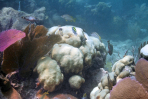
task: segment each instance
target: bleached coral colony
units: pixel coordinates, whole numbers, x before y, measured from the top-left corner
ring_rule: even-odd
[[[98,39],[94,37],[88,36],[88,34],[83,31],[84,30],[78,27],[75,27],[76,31],[76,35],[71,28],[75,26],[70,26],[66,25],[68,26],[56,26],[49,28],[48,32],[46,35],[48,36],[53,34],[60,35],[61,35],[62,39],[62,41],[57,44],[54,45],[52,49],[48,54],[47,56],[43,57],[38,61],[36,69],[40,76],[39,77],[39,81],[44,87],[44,89],[49,90],[47,91],[52,92],[56,90],[56,88],[60,87],[60,86],[64,79],[64,75],[71,74],[69,73],[74,74],[70,77],[69,78],[69,82],[70,86],[74,89],[79,89],[84,82],[85,82],[85,78],[82,71],[92,66],[93,59],[96,57],[106,57],[106,52],[105,45]],[[73,81],[76,81],[74,84]],[[49,67],[50,67],[52,68],[49,69]],[[49,70],[52,69],[52,73],[51,70]]]

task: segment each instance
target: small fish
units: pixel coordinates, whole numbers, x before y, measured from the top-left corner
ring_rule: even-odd
[[[75,27],[72,27],[72,30],[75,35],[77,35],[77,32]]]
[[[44,97],[48,94],[50,93],[46,92],[42,95],[42,97],[38,99],[44,99]]]
[[[42,95],[42,93],[43,89],[40,89],[36,94],[36,98],[34,99],[48,99],[50,98],[46,95],[49,94],[48,91],[43,93]]]
[[[32,16],[24,16],[20,17],[28,21],[32,22],[36,22],[38,19],[36,17]]]
[[[84,93],[82,99],[87,99],[87,95],[88,94]]]
[[[113,46],[114,45],[110,44],[110,40],[106,41],[108,42],[108,51],[109,55],[112,55],[113,51]]]
[[[92,34],[91,32],[91,36],[92,36],[99,39],[100,41],[101,39],[101,38],[97,32],[93,32]]]
[[[75,22],[76,20],[71,16],[67,14],[63,14],[65,15],[60,16],[67,21]]]

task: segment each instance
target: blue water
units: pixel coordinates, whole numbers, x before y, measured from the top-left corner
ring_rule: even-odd
[[[114,52],[112,53],[116,54],[116,58],[112,54],[112,57],[108,58],[106,63],[110,65],[111,63],[111,58],[113,57],[115,61],[118,56],[119,58],[119,54],[125,54],[125,52],[130,49],[125,47],[127,45],[121,42],[132,41],[136,51],[138,50],[139,45],[138,45],[140,41],[144,38],[148,36],[148,0],[0,0],[0,32],[8,29],[13,28],[20,30],[23,30],[24,26],[29,24],[29,22],[21,18],[21,17],[25,17],[23,13],[27,13],[31,15],[34,15],[38,21],[38,22],[35,21],[37,25],[43,25],[47,28],[49,28],[53,26],[62,25],[60,26],[67,25],[71,25],[76,26],[81,28],[87,33],[90,35],[93,32],[97,32],[102,39],[101,41],[105,44],[105,45],[107,49],[107,42],[105,41],[111,40],[111,44],[113,40],[115,42],[112,44],[114,47]],[[4,11],[2,16],[2,10],[5,7],[11,7],[16,10],[15,11],[11,10],[6,13],[8,14],[5,14]],[[84,92],[80,90],[75,93],[72,94],[74,95],[82,98]],[[67,15],[71,16],[72,20],[72,21],[68,20],[67,22],[66,19],[62,18],[63,15]],[[45,12],[41,12],[39,11],[35,14],[34,14],[36,10],[42,8],[40,7],[45,7]],[[1,52],[0,55],[0,63],[1,63],[3,58],[2,59],[3,54]],[[66,93],[70,91],[67,89],[63,89],[61,90]],[[63,88],[67,88],[67,84],[66,83]],[[14,11],[18,12],[20,12],[15,15]],[[138,41],[139,39],[139,41],[136,46],[136,42],[135,44],[133,43]],[[85,80],[90,80],[91,83],[91,78],[90,78]],[[37,93],[32,90],[33,94]],[[32,81],[34,84],[35,86],[35,81]],[[99,83],[94,82],[97,84],[93,86],[95,86]],[[103,62],[104,62],[106,58],[104,58]],[[86,71],[86,73],[90,74],[90,73]],[[0,94],[0,99],[1,99],[1,92]],[[37,15],[37,14],[41,16],[35,16]],[[116,44],[119,42],[118,41],[119,41],[120,44]],[[131,45],[126,44],[131,47]],[[43,20],[37,18],[42,18],[42,19]],[[120,46],[117,47],[117,45],[120,45]],[[42,13],[43,15],[43,19],[42,17]],[[96,79],[95,77],[92,79]],[[136,54],[137,56],[137,53],[133,53]],[[67,82],[68,84],[68,81],[63,82]],[[23,97],[27,96],[24,95]],[[125,48],[123,48],[124,45]],[[82,88],[84,87],[83,85]],[[21,95],[23,94],[22,92]],[[1,68],[1,64],[0,65]]]
[[[46,7],[46,11],[45,13],[48,18],[49,19],[53,20],[52,18],[54,14],[56,14],[60,16],[64,14],[68,14],[75,18],[76,18],[76,22],[67,22],[56,20],[58,21],[53,21],[54,25],[75,25],[80,27],[86,30],[87,33],[96,32],[98,32],[101,37],[107,39],[122,40],[129,39],[133,39],[145,37],[147,33],[148,26],[147,22],[148,18],[148,14],[144,13],[148,11],[147,5],[148,1],[146,0],[95,0],[46,0],[42,0],[44,1],[38,0],[20,0],[20,5],[19,4],[19,0],[0,0],[0,10],[4,7],[12,7],[17,10],[19,10],[19,6],[21,10],[28,13],[31,13],[38,8],[42,7]],[[47,21],[43,23],[46,27],[50,27],[53,26],[48,23],[49,20],[45,20]],[[133,25],[135,23],[138,28],[138,30],[131,29]],[[134,32],[136,31],[136,36],[135,38],[132,32],[130,31]],[[101,4],[99,5],[100,2],[102,2],[102,6]],[[108,37],[108,34],[110,34],[110,37]],[[142,33],[142,35],[139,34]]]

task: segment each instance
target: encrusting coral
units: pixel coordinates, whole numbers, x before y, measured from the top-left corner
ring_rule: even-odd
[[[134,80],[130,80],[132,79],[128,77],[126,78],[125,78],[117,83],[117,85],[113,87],[113,88],[110,94],[110,99],[146,99],[148,98],[148,94],[146,90],[145,90],[141,84]]]
[[[55,96],[51,99],[79,99],[69,94],[59,94]]]
[[[135,69],[135,75],[137,82],[138,80],[140,84],[141,83],[146,90],[147,92],[148,90],[148,83],[147,82],[148,74],[147,70],[148,72],[148,61],[142,58],[137,62]]]
[[[36,94],[35,99],[37,98],[38,99],[79,99],[69,94],[57,93],[56,94],[45,92],[43,94],[42,90],[44,89],[40,89]]]

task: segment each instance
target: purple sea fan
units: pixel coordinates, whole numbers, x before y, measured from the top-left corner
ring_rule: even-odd
[[[7,30],[0,33],[0,51],[3,51],[12,44],[26,36],[27,35],[23,32],[19,30],[13,29],[9,29],[11,30]]]

